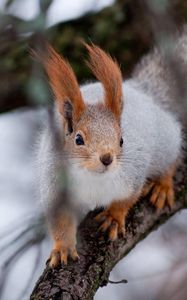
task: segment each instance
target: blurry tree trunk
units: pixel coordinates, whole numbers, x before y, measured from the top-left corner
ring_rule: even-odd
[[[66,266],[62,266],[56,270],[51,270],[47,266],[42,275],[38,280],[31,296],[31,300],[55,300],[59,299],[68,300],[91,300],[99,287],[107,285],[110,272],[117,262],[129,253],[131,249],[151,232],[156,229],[173,215],[180,210],[187,207],[187,162],[178,170],[175,181],[176,199],[175,204],[170,210],[167,206],[162,211],[156,212],[147,199],[143,199],[137,203],[130,213],[127,221],[126,236],[124,239],[119,239],[113,243],[101,240],[97,237],[97,225],[93,218],[96,212],[90,213],[81,225],[79,229],[80,247],[78,250],[80,257],[78,263],[71,262]]]

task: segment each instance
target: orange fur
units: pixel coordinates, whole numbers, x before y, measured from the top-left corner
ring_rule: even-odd
[[[87,49],[89,53],[90,58],[90,62],[87,63],[90,68],[98,80],[101,81],[104,87],[105,91],[105,103],[108,108],[112,111],[118,120],[119,122],[122,109],[122,75],[119,67],[116,61],[115,61],[107,54],[101,49],[95,45],[91,45],[85,44],[85,46]]]
[[[74,260],[77,260],[78,256],[76,249],[76,227],[70,215],[69,216],[67,212],[62,212],[57,216],[56,216],[51,225],[51,231],[54,242],[53,247],[49,260],[49,265],[52,269],[56,267],[61,263],[67,264],[68,257],[70,257]]]
[[[162,209],[166,204],[170,207],[172,207],[174,203],[174,196],[173,177],[174,176],[176,169],[176,164],[174,164],[164,175],[158,178],[156,178],[152,180],[144,186],[142,193],[142,197],[147,195],[151,192],[150,198],[150,202],[158,209]]]
[[[130,209],[139,199],[140,195],[144,197],[151,192],[150,198],[150,202],[158,209],[162,209],[167,204],[170,208],[174,203],[174,198],[173,179],[176,169],[176,164],[174,164],[164,175],[158,178],[153,179],[149,183],[145,185],[141,192],[138,193],[131,198],[124,201],[116,201],[111,204],[107,209],[99,214],[95,217],[96,221],[101,223],[99,230],[103,232],[107,232],[110,240],[112,241],[116,240],[119,234],[125,236],[125,219]]]
[[[129,199],[124,201],[114,201],[109,207],[109,208],[99,214],[95,217],[96,221],[102,223],[100,227],[99,228],[100,231],[105,232],[107,231],[110,240],[113,241],[117,239],[119,234],[120,235],[125,236],[125,219],[129,211],[134,204],[138,201],[140,193],[138,193]]]
[[[33,51],[34,56],[40,60],[43,64],[49,78],[50,84],[53,91],[59,107],[60,112],[63,114],[64,110],[64,105],[63,105],[65,101],[70,101],[73,106],[73,116],[75,120],[78,120],[85,109],[85,106],[76,77],[71,67],[68,62],[55,51],[50,45],[46,43],[45,48],[45,54],[44,51],[37,53]]]

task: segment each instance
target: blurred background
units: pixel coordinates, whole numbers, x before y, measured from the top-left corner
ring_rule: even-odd
[[[89,0],[76,0],[72,1],[54,0],[0,0],[0,299],[5,300],[28,299],[36,281],[44,268],[46,259],[49,255],[51,242],[47,234],[46,229],[36,191],[35,168],[35,146],[37,139],[38,131],[47,115],[44,107],[53,104],[51,93],[43,71],[40,65],[31,59],[29,52],[31,48],[36,48],[43,37],[47,38],[56,50],[64,55],[70,62],[81,84],[93,79],[89,71],[82,62],[86,55],[81,43],[81,39],[94,42],[110,53],[120,64],[124,79],[130,77],[134,67],[141,57],[166,37],[173,32],[174,28],[181,28],[183,24],[187,23],[187,0],[181,0]],[[113,300],[154,300],[158,299],[187,300],[187,294],[187,212],[183,210],[143,241],[118,264],[111,273],[111,280],[120,280],[124,278],[128,280],[127,284],[115,285],[109,284],[104,288],[100,288],[93,299],[98,300],[108,299]]]

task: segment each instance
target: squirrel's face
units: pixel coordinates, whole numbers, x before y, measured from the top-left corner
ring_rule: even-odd
[[[96,105],[94,106],[87,106],[86,111],[82,115],[79,121],[75,126],[73,132],[66,135],[65,144],[64,148],[69,157],[71,162],[81,168],[86,168],[88,171],[100,173],[104,173],[114,169],[118,166],[118,159],[119,161],[123,143],[123,141],[119,124],[113,114],[107,108],[102,105]]]
[[[91,171],[102,173],[117,166],[120,155],[123,142],[119,125],[120,121],[123,104],[122,85],[122,75],[119,67],[116,61],[114,60],[100,48],[94,45],[85,45],[89,53],[90,60],[88,64],[97,79],[102,83],[104,92],[104,103],[93,106],[86,105],[83,98],[75,75],[68,62],[58,55],[52,47],[47,44],[42,53],[35,54],[42,62],[48,75],[51,86],[54,94],[58,109],[62,117],[66,136],[64,149],[73,163],[77,164],[81,167]]]

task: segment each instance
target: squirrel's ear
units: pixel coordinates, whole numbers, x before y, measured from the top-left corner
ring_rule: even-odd
[[[122,75],[119,67],[116,61],[111,58],[110,55],[106,54],[104,51],[94,44],[90,45],[84,43],[84,44],[87,49],[89,53],[90,59],[91,60],[87,63],[90,68],[98,80],[101,81],[104,87],[105,93],[105,103],[108,108],[112,111],[118,120],[120,120],[121,113],[123,104],[122,93]]]
[[[55,51],[48,43],[45,43],[45,46],[43,50],[39,52],[32,51],[32,55],[38,59],[43,64],[49,78],[49,81],[52,89],[60,112],[63,116],[65,120],[68,124],[69,131],[73,131],[73,122],[75,122],[79,119],[81,115],[85,110],[85,106],[76,77],[71,67],[68,62]]]

